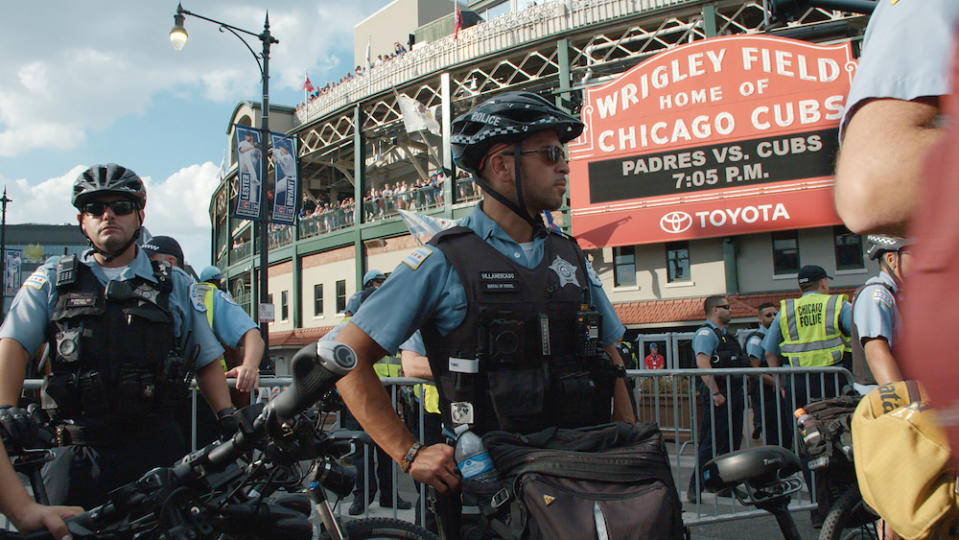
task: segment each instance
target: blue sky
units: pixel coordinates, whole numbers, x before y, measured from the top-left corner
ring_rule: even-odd
[[[8,206],[7,223],[75,223],[75,212],[69,204],[70,187],[77,174],[91,164],[114,161],[137,171],[148,182],[147,226],[153,234],[173,235],[182,243],[188,261],[197,268],[209,264],[210,228],[207,210],[220,161],[227,146],[226,130],[231,114],[239,100],[260,101],[260,74],[249,51],[231,35],[219,32],[215,24],[188,17],[184,25],[191,37],[182,51],[175,52],[167,39],[177,2],[173,0],[134,2],[117,0],[57,1],[4,3],[5,32],[0,33],[0,177],[0,190],[5,186],[14,202]],[[350,2],[291,0],[268,1],[185,0],[184,8],[259,33],[268,8],[272,32],[280,41],[271,52],[270,102],[293,106],[303,99],[302,85],[306,71],[315,84],[338,79],[352,67],[352,26],[386,4],[389,0],[354,0]],[[250,45],[259,50],[258,40]]]

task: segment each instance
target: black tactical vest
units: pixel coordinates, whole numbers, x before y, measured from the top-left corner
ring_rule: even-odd
[[[752,367],[746,354],[734,336],[731,336],[717,328],[710,325],[707,325],[702,328],[708,328],[712,330],[720,341],[710,360],[711,367],[721,369],[746,368]],[[731,382],[731,386],[735,388],[742,388],[743,375],[734,375],[729,378]],[[726,381],[726,376],[720,377],[714,377],[721,388],[725,387]]]
[[[573,428],[610,421],[612,391],[616,373],[600,344],[601,322],[599,313],[589,306],[589,284],[582,252],[572,239],[552,233],[546,237],[542,262],[530,270],[506,257],[466,227],[454,227],[436,235],[429,243],[443,251],[464,285],[468,306],[464,322],[444,337],[430,324],[421,330],[439,393],[444,421],[449,425],[469,423],[478,435],[493,430],[527,433],[553,426]]]
[[[858,288],[854,293],[852,298],[851,327],[851,343],[852,369],[855,383],[866,385],[876,385],[877,382],[868,364],[857,327],[855,323],[855,305],[862,290],[869,286],[876,285],[880,285],[886,288],[893,297],[897,298],[896,289],[884,282],[866,284]]]
[[[105,288],[89,268],[72,256],[61,257],[57,270],[58,299],[47,328],[48,347],[51,352],[51,373],[44,380],[45,403],[61,418],[88,424],[108,424],[171,410],[184,391],[185,361],[176,349],[173,317],[168,305],[173,283],[166,264],[153,263],[155,283],[140,277],[125,281],[111,280]]]

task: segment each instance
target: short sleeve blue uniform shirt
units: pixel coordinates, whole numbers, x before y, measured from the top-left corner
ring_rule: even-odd
[[[869,279],[858,295],[853,311],[855,323],[860,340],[866,338],[885,338],[891,348],[894,344],[898,327],[899,315],[895,296],[882,283],[888,284],[893,290],[898,291],[895,282],[888,274],[882,272],[877,276]]]
[[[432,246],[422,246],[407,256],[375,294],[366,301],[351,320],[385,350],[394,350],[416,330],[428,324],[434,324],[442,335],[446,335],[464,320],[468,308],[465,291],[455,270],[440,250]],[[461,224],[468,227],[499,252],[529,269],[537,266],[542,261],[545,239],[534,238],[529,258],[524,252],[523,247],[506,234],[498,224],[483,213],[481,205],[477,205]],[[593,304],[603,316],[603,334],[600,339],[603,346],[609,346],[620,339],[625,330],[603,290],[601,281],[586,262]]]
[[[9,312],[0,329],[0,338],[11,338],[20,343],[29,355],[33,355],[43,341],[47,325],[53,313],[58,297],[58,292],[55,286],[57,261],[48,261],[27,278],[15,297]],[[169,307],[173,315],[175,336],[188,352],[195,346],[199,346],[199,355],[193,367],[199,369],[220,357],[223,350],[207,322],[205,313],[196,309],[190,299],[190,290],[193,280],[183,271],[171,271],[173,287],[169,297]],[[156,283],[150,258],[139,248],[136,257],[120,274],[118,280],[128,280],[138,276]],[[88,266],[101,284],[105,286],[109,280],[93,256],[93,250],[87,250],[80,257],[80,263]]]

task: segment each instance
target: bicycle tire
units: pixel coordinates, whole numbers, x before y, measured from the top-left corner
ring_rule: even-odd
[[[377,539],[390,540],[439,540],[438,536],[424,528],[412,523],[392,518],[364,518],[345,522],[344,526],[350,540],[373,540]],[[320,536],[320,540],[328,540],[330,536],[324,533]]]
[[[875,540],[879,539],[874,520],[864,520],[863,513],[869,513],[866,509],[857,485],[853,485],[848,488],[830,508],[829,512],[823,523],[818,540],[853,540],[862,539]]]

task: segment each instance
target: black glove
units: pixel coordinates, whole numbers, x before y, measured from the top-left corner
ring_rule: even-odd
[[[0,409],[0,432],[2,432],[3,441],[7,448],[30,448],[38,445],[38,426],[32,415],[24,409],[18,407],[2,406]]]
[[[229,407],[217,412],[217,418],[222,438],[226,439],[231,437],[239,430],[239,421],[236,415],[237,410],[233,407]]]

